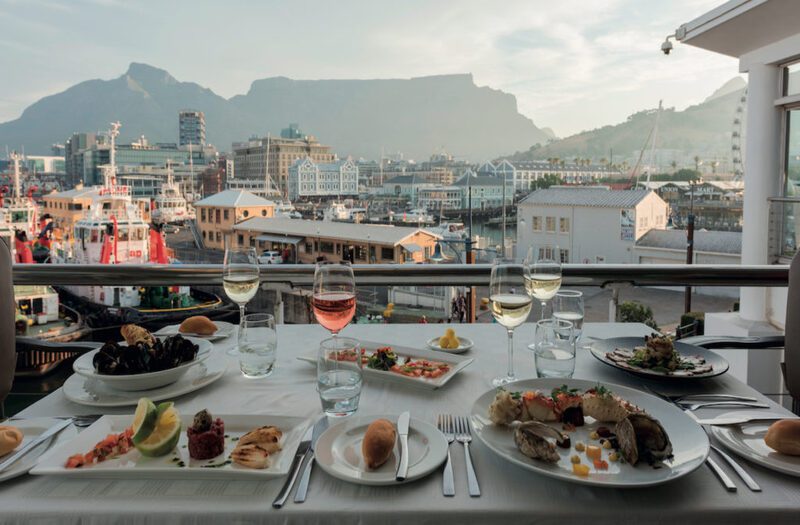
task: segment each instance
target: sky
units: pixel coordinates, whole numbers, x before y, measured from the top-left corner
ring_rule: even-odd
[[[130,62],[143,62],[169,71],[178,80],[196,82],[227,98],[247,91],[253,80],[280,75],[296,79],[399,78],[452,73],[472,73],[476,83],[516,95],[520,112],[561,136],[620,122],[635,111],[657,107],[659,99],[679,110],[703,100],[726,81],[739,74],[737,60],[679,44],[668,57],[659,50],[664,38],[680,25],[721,4],[722,0],[328,0],[190,0],[0,0],[0,122],[16,119],[30,103],[90,78],[112,79],[125,73]]]

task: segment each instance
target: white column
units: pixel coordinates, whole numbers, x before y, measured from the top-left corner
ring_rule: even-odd
[[[743,207],[742,264],[767,264],[768,257],[769,208],[767,198],[778,195],[780,180],[780,110],[774,107],[774,101],[779,95],[779,66],[754,64],[749,66],[748,79],[747,112],[744,178],[745,184]],[[766,321],[767,289],[742,287],[740,295],[741,299],[740,314],[743,319],[754,321]]]

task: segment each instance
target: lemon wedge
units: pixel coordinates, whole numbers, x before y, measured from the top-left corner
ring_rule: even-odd
[[[170,453],[175,447],[179,441],[181,430],[181,421],[179,411],[170,403],[160,414],[155,428],[151,434],[143,441],[134,444],[138,451],[145,456],[152,457],[163,456]]]

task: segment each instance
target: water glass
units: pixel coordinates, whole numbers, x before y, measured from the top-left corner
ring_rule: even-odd
[[[238,335],[238,351],[240,370],[245,377],[252,378],[261,378],[269,376],[273,372],[276,360],[277,348],[277,336],[274,317],[270,314],[260,313],[246,314],[242,319]]]
[[[532,346],[534,353],[535,365],[538,377],[543,378],[547,377],[566,378],[571,378],[574,372],[576,351],[573,323],[562,319],[553,318],[537,321],[535,332],[535,342]]]
[[[363,382],[362,373],[363,364],[361,348],[359,342],[351,338],[333,337],[324,340],[320,343],[317,362],[317,388],[324,413],[328,416],[337,417],[349,416],[357,411]]]
[[[553,317],[571,322],[573,324],[573,328],[576,344],[580,340],[585,311],[583,292],[575,290],[559,290],[553,300]]]

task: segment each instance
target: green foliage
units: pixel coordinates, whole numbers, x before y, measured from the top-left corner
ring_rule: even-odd
[[[657,331],[659,330],[658,326],[655,322],[652,309],[648,306],[635,301],[625,301],[619,305],[619,317],[621,322],[636,322],[643,323],[648,326]]]
[[[664,173],[651,175],[651,181],[687,181],[700,180],[700,173],[692,169],[681,169],[671,174]]]
[[[691,324],[697,321],[697,330],[696,335],[704,335],[704,324],[705,312],[689,312],[682,315],[680,321],[680,326],[686,326]]]
[[[532,189],[545,189],[550,187],[554,185],[558,185],[563,184],[563,179],[555,174],[545,174],[542,178],[535,181],[532,186]]]

